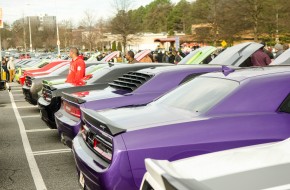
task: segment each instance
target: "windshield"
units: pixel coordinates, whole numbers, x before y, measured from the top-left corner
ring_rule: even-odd
[[[195,112],[206,112],[235,89],[239,84],[238,82],[225,79],[215,78],[198,77],[172,91],[159,99],[154,104],[159,104]]]

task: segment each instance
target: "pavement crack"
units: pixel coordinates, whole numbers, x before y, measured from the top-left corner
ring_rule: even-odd
[[[8,189],[6,190],[10,189],[9,186],[13,185],[15,182],[13,178],[14,175],[19,171],[21,170],[19,169],[10,169],[0,168],[0,173],[6,174],[7,175],[7,179],[9,179],[4,181],[5,182],[1,182],[0,189]]]

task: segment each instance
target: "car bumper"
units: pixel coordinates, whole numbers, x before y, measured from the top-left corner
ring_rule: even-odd
[[[62,140],[68,147],[72,148],[72,141],[77,134],[78,134],[81,124],[81,120],[78,118],[76,118],[72,119],[73,116],[68,116],[68,112],[67,114],[63,109],[60,109],[59,111],[55,113],[55,120],[57,128],[59,133],[62,138]]]
[[[26,86],[23,86],[22,89],[23,93],[25,96],[26,101],[27,101],[32,104],[35,105],[37,105],[38,96],[36,93],[36,96],[33,96],[32,92],[31,94],[31,88]]]
[[[128,156],[126,151],[119,151],[113,160],[111,164],[106,168],[102,168],[104,165],[104,161],[95,154],[92,151],[85,143],[82,138],[83,137],[79,134],[73,139],[73,152],[76,164],[78,176],[83,175],[84,179],[85,188],[89,189],[100,190],[127,189],[125,190],[136,190],[139,188],[135,185],[130,166]]]
[[[51,102],[47,102],[43,97],[40,97],[38,100],[38,107],[40,110],[40,112],[42,120],[46,122],[50,128],[55,129],[56,127],[54,115],[55,111],[56,112],[54,103],[53,99]]]

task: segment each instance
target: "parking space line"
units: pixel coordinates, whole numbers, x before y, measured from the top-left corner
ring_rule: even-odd
[[[50,131],[58,130],[57,129],[53,129],[47,128],[45,129],[36,129],[26,130],[26,133],[41,132]]]
[[[21,106],[16,108],[21,109],[33,108],[37,108],[37,106]]]
[[[37,151],[33,152],[34,157],[35,156],[44,155],[53,154],[66,153],[71,152],[71,149],[57,149],[55,150],[40,151]]]
[[[16,102],[23,102],[27,101],[23,99],[21,100],[13,100]]]
[[[40,172],[34,156],[35,155],[31,154],[32,150],[26,133],[24,124],[22,120],[18,110],[15,101],[14,103],[14,98],[11,92],[9,92],[9,94],[13,110],[16,117],[17,122],[19,127],[21,137],[24,149],[29,166],[34,182],[35,186],[37,190],[45,190],[47,189],[42,176]]]
[[[21,116],[22,119],[29,118],[40,118],[40,115],[31,115],[27,116]]]

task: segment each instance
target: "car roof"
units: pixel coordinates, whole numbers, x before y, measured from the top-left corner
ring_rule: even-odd
[[[289,73],[289,77],[290,75],[290,66],[288,65],[280,65],[278,66],[257,67],[251,67],[240,69],[236,69],[238,70],[233,69],[233,72],[232,72],[227,75],[222,72],[208,73],[201,76],[203,76],[207,77],[222,78],[236,81],[241,82],[247,79],[257,77],[262,77],[268,75],[274,75],[284,73]]]
[[[152,67],[144,69],[137,71],[140,73],[152,74],[156,75],[162,73],[172,72],[177,71],[175,72],[181,71],[192,70],[199,69],[203,69],[222,68],[222,66],[218,65],[170,65],[172,66],[168,65],[170,66],[158,67]],[[233,68],[232,66],[231,68]]]

